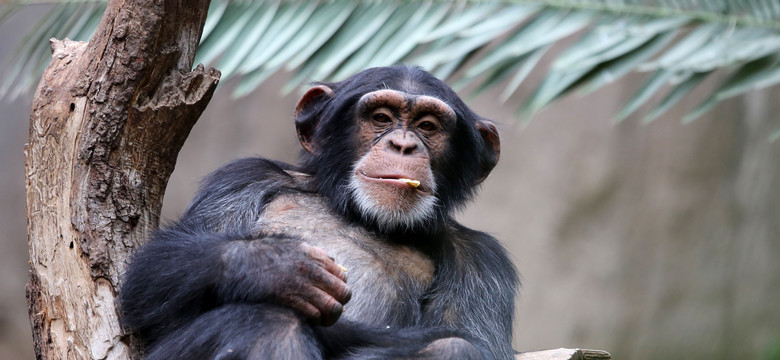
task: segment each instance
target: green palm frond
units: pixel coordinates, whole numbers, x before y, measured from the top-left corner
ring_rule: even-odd
[[[656,119],[716,71],[729,75],[713,93],[682,120],[690,122],[724,99],[780,83],[780,0],[642,0],[434,1],[243,1],[213,0],[196,61],[216,66],[223,72],[223,79],[238,78],[233,95],[244,96],[257,88],[266,78],[279,71],[295,72],[285,91],[290,91],[312,80],[338,80],[364,68],[399,63],[419,64],[458,87],[472,87],[476,93],[501,86],[501,101],[511,99],[551,46],[576,36],[576,41],[553,56],[546,76],[521,108],[532,114],[569,92],[589,93],[633,71],[649,73],[646,80],[615,118],[624,120],[643,106],[649,106],[645,121]],[[51,9],[21,41],[17,51],[6,59],[0,96],[11,97],[31,91],[48,60],[48,37],[89,40],[105,8],[105,1],[50,1]],[[0,6],[0,22],[18,10],[37,1],[18,1]],[[654,108],[645,103],[665,92]]]

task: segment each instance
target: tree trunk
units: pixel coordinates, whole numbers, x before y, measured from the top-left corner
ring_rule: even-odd
[[[52,40],[53,58],[36,91],[31,113],[29,142],[25,149],[28,234],[31,269],[27,293],[37,359],[126,359],[139,357],[137,346],[121,329],[115,297],[129,254],[157,225],[165,188],[182,144],[211,97],[219,78],[219,71],[199,67],[191,71],[210,0],[111,0],[99,27],[89,43]]]

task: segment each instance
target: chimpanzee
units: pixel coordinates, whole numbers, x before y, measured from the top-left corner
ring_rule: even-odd
[[[474,114],[448,86],[418,67],[397,66],[369,69],[340,82],[315,84],[300,100],[295,110],[295,123],[302,148],[299,166],[258,158],[240,159],[207,176],[201,189],[180,220],[160,230],[133,257],[120,292],[124,326],[136,331],[146,343],[148,359],[510,359],[514,300],[519,280],[504,248],[492,236],[466,228],[453,219],[453,213],[467,201],[499,160],[499,138],[494,124]]]

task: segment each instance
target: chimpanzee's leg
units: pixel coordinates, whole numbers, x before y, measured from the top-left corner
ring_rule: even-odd
[[[348,353],[338,357],[339,360],[407,360],[411,359],[418,360],[485,360],[491,358],[488,352],[482,351],[463,338],[452,337],[435,340],[421,347],[419,342],[411,341],[396,344],[395,346],[368,346],[354,349]]]
[[[322,359],[322,350],[310,326],[293,311],[287,308],[268,304],[231,304],[219,307],[200,316],[185,326],[167,336],[149,347],[148,360],[195,359],[291,359],[318,360]]]

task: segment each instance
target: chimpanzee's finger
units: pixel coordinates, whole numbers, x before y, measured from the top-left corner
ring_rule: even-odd
[[[342,304],[346,304],[351,298],[351,292],[346,282],[329,272],[323,270],[312,275],[313,284],[328,294]]]
[[[296,295],[286,301],[289,307],[298,312],[310,321],[315,324],[320,324],[322,320],[322,314],[320,310],[315,306],[306,300],[302,296]]]
[[[316,287],[310,287],[304,295],[309,303],[319,310],[321,315],[320,320],[320,325],[325,326],[330,326],[336,322],[343,312],[343,307],[341,303],[331,296],[322,290]]]
[[[318,247],[309,245],[304,242],[303,247],[304,251],[313,259],[320,263],[322,267],[326,269],[330,273],[336,276],[346,283],[347,280],[347,276],[345,268],[335,263],[332,257],[328,256],[326,252],[322,249]]]

